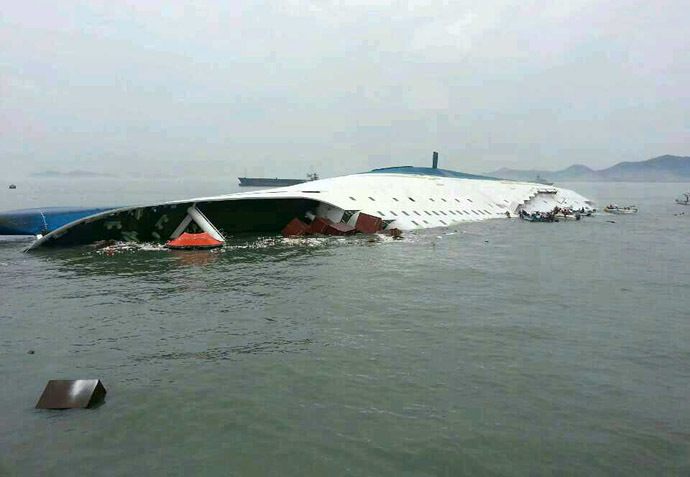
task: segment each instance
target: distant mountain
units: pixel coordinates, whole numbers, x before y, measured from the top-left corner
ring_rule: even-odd
[[[117,176],[107,173],[101,173],[81,170],[77,170],[66,172],[60,172],[52,170],[48,170],[31,174],[31,177],[42,178],[112,178]]]
[[[569,181],[659,182],[690,181],[690,157],[665,155],[644,161],[636,162],[621,162],[611,167],[601,170],[595,170],[583,165],[574,165],[560,171],[534,170],[520,170],[503,168],[486,174],[491,176],[514,180],[533,181],[538,175],[543,179],[556,182]]]

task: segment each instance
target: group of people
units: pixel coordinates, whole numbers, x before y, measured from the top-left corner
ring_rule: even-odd
[[[551,211],[545,212],[540,211],[528,212],[522,208],[519,213],[521,218],[532,221],[551,222],[558,221],[558,216],[565,218],[573,217],[577,220],[580,220],[581,213],[584,213],[584,208],[578,211],[574,211],[568,208],[564,208],[556,206]]]

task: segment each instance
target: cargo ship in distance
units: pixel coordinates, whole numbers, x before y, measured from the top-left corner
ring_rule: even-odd
[[[295,185],[311,181],[319,180],[318,174],[314,173],[308,174],[306,179],[294,179],[272,178],[261,178],[239,177],[239,185],[242,187],[281,187]]]

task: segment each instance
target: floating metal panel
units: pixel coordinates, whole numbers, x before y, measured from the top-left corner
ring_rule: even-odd
[[[52,380],[48,382],[36,406],[37,409],[57,409],[80,408],[89,408],[101,402],[105,397],[106,391],[100,380],[96,379],[90,379],[88,380]]]

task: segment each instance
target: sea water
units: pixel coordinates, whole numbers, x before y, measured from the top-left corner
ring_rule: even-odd
[[[362,237],[293,239],[265,236],[233,238],[224,250],[170,252],[155,246],[115,247],[107,251],[84,247],[22,253],[26,239],[0,240],[0,475],[668,475],[690,475],[690,209],[673,202],[690,184],[578,184],[564,185],[604,204],[637,205],[641,212],[632,216],[596,215],[577,222],[529,223],[518,220],[495,220],[405,234],[403,241]],[[223,181],[68,181],[55,179],[19,184],[17,190],[3,192],[1,210],[44,205],[119,205],[233,192]],[[105,404],[95,410],[41,411],[33,409],[48,379],[100,378],[108,391]]]

